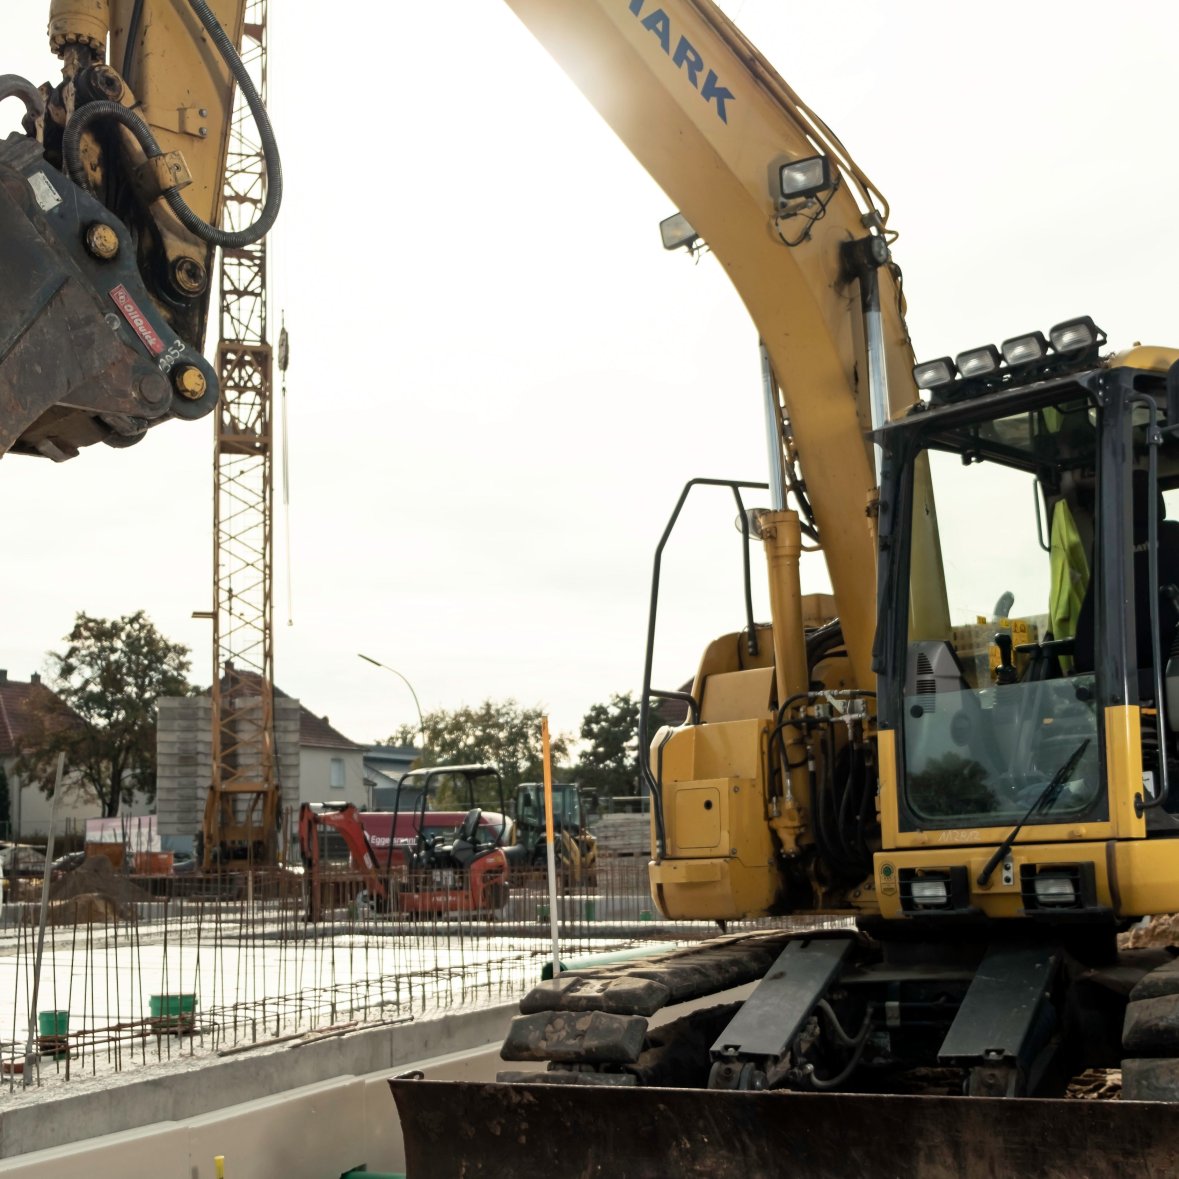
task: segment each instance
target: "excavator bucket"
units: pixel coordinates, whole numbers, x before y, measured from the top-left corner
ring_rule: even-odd
[[[1004,1175],[1045,1179],[1170,1179],[1179,1174],[1179,1107],[1163,1103],[772,1092],[744,1092],[578,1085],[476,1084],[401,1078],[390,1081],[403,1127],[408,1179],[445,1176],[559,1175],[566,1179],[608,1176],[612,1179],[751,1179],[756,1176],[787,1175],[807,1179],[991,1179]]]

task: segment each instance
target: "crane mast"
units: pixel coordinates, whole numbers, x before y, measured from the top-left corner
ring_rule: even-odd
[[[213,773],[205,811],[203,860],[207,869],[221,856],[271,863],[277,858],[280,791],[274,737],[272,591],[273,545],[272,517],[273,481],[272,349],[268,341],[267,290],[267,240],[265,236],[248,245],[221,251],[220,330],[216,362],[222,393],[215,422],[214,481]],[[263,147],[247,106],[239,93],[231,122],[223,192],[224,224],[232,230],[253,223],[266,200],[267,176]],[[264,102],[267,88],[267,0],[247,0],[240,55]]]

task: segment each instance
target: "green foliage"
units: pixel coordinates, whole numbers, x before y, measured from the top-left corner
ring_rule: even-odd
[[[602,797],[637,794],[639,705],[630,693],[612,695],[610,701],[593,705],[582,720],[580,738],[589,743],[582,756],[575,775],[582,786]]]
[[[428,712],[423,717],[427,749],[415,763],[416,767],[462,764],[490,764],[498,768],[503,779],[506,802],[511,802],[521,781],[539,781],[542,773],[541,721],[545,711],[540,707],[524,708],[513,699],[494,701],[488,699],[478,706]],[[454,787],[444,783],[431,804],[436,809],[466,809],[466,797],[459,797]],[[554,776],[558,775],[558,766],[568,755],[569,740],[566,736],[549,733]],[[420,743],[420,732],[416,727],[404,725],[383,743],[393,745],[416,745]],[[489,809],[499,809],[499,798],[480,797],[478,804]]]
[[[26,739],[18,767],[23,776],[40,779],[43,792],[52,795],[53,767],[58,753],[65,752],[67,766],[82,789],[96,794],[106,818],[116,816],[121,802],[130,800],[135,789],[154,797],[156,782],[156,707],[159,697],[187,695],[190,691],[188,648],[165,639],[142,610],[112,621],[79,613],[66,640],[69,645],[63,653],[50,653],[50,689],[34,707],[30,736]]]

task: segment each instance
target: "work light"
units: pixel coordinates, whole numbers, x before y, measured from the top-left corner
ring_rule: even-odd
[[[1004,359],[1009,366],[1016,367],[1039,361],[1047,355],[1049,343],[1042,332],[1037,331],[1012,338],[1001,343],[1001,351]]]
[[[1084,351],[1098,343],[1104,336],[1091,317],[1085,316],[1059,324],[1052,328],[1049,333],[1052,344],[1057,352],[1066,354]]]
[[[781,197],[785,200],[808,197],[832,188],[832,181],[829,162],[826,156],[815,156],[782,165],[779,172]]]
[[[960,353],[956,358],[956,365],[961,376],[966,379],[989,375],[997,370],[1001,363],[1001,357],[998,350],[991,344]]]
[[[699,239],[699,236],[687,219],[682,213],[678,212],[660,222],[660,231],[664,249],[672,250],[684,247],[691,249]]]
[[[954,362],[948,356],[919,364],[913,368],[914,379],[918,388],[925,390],[937,388],[950,383],[954,380],[956,373]]]

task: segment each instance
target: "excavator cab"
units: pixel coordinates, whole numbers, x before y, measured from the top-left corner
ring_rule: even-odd
[[[1178,830],[1171,790],[1176,748],[1167,670],[1175,633],[1179,549],[1166,518],[1165,490],[1179,483],[1179,446],[1168,374],[1179,353],[1139,347],[1107,363],[1057,356],[1048,372],[1024,376],[1010,366],[978,379],[951,378],[930,386],[930,402],[876,432],[885,457],[880,519],[879,617],[876,649],[881,791],[881,850],[875,857],[875,882],[886,919],[953,912],[999,918],[1062,916],[1098,927],[1179,907],[1179,879],[1164,868]],[[935,506],[914,473],[928,461],[939,519],[950,619],[922,616],[910,600],[912,535]],[[994,612],[981,604],[999,598]]]

